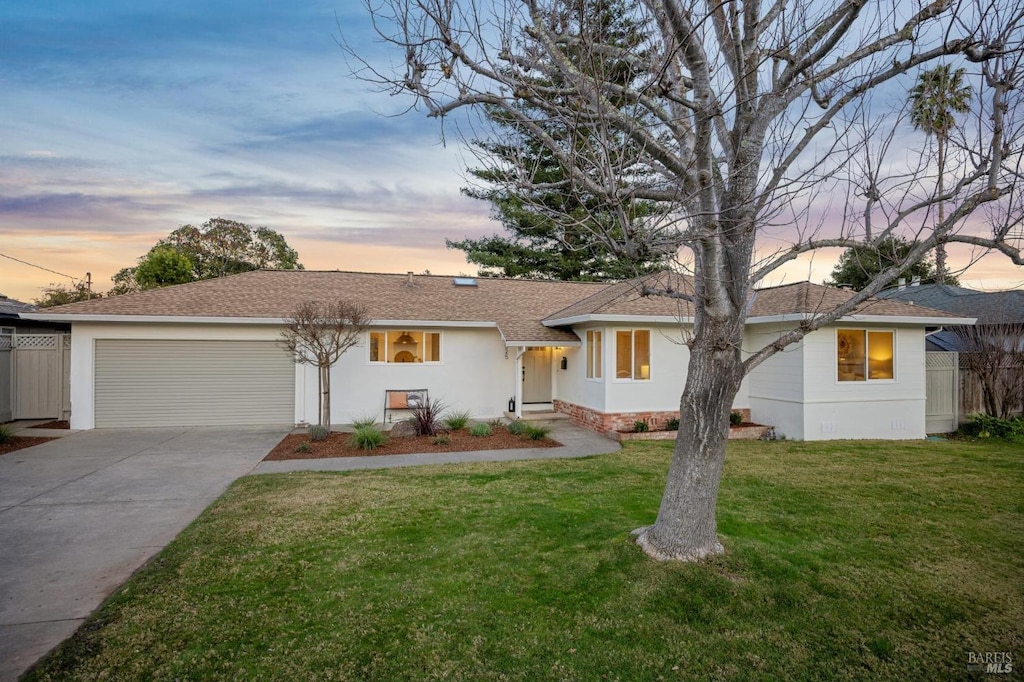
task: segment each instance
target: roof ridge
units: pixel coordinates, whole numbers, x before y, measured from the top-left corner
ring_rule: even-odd
[[[607,285],[612,283],[607,281],[592,281],[545,279],[506,277],[495,277],[476,274],[453,274],[421,273],[413,272],[413,277],[448,279],[459,277],[469,277],[484,281],[522,282],[535,283],[565,284],[578,285]],[[252,272],[281,273],[308,273],[385,276],[390,277],[408,277],[410,271],[402,272],[388,272],[328,269],[310,270],[261,268],[257,270],[237,274],[248,274]]]

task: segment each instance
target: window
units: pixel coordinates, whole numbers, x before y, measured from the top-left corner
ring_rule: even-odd
[[[441,336],[439,332],[403,331],[371,331],[369,335],[369,361],[373,363],[440,363]]]
[[[837,372],[839,381],[857,381],[894,380],[894,331],[874,331],[847,329],[838,329],[837,334]]]
[[[618,330],[616,334],[616,379],[650,380],[650,330]]]
[[[603,377],[602,368],[602,332],[597,330],[588,330],[586,334],[586,343],[587,347],[586,356],[586,377],[592,379],[599,379]]]

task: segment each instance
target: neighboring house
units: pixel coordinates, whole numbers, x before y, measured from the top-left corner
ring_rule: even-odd
[[[985,292],[950,285],[936,284],[912,284],[880,292],[877,297],[900,301],[977,319],[977,332],[982,333],[989,331],[996,335],[1007,326],[1024,324],[1024,290]],[[947,324],[929,334],[927,350],[944,351],[965,351],[963,337]]]
[[[885,291],[878,295],[887,299],[907,302],[977,319],[976,325],[972,328],[947,324],[929,330],[926,349],[930,351],[959,353],[960,382],[959,387],[959,411],[961,419],[977,412],[1002,415],[1024,412],[1024,290],[983,292],[950,285],[928,284],[922,285],[912,284]]]
[[[24,334],[36,334],[70,332],[70,326],[66,323],[54,323],[46,321],[23,319],[20,314],[35,312],[39,309],[34,305],[9,298],[5,295],[0,294],[0,333],[4,332]]]
[[[295,364],[276,343],[283,321],[305,300],[342,300],[365,305],[374,321],[362,344],[342,357],[332,372],[332,422],[343,423],[366,416],[382,417],[386,389],[424,389],[453,409],[468,410],[477,418],[491,418],[541,405],[569,414],[575,422],[603,432],[628,427],[638,418],[659,422],[677,414],[689,358],[686,336],[692,325],[693,311],[685,300],[640,296],[641,284],[688,289],[690,279],[664,273],[617,284],[314,271],[259,271],[116,297],[86,301],[35,313],[33,317],[72,324],[72,427],[136,426],[316,422],[318,404],[316,367]],[[871,300],[838,324],[820,329],[759,365],[744,382],[734,404],[757,422],[774,426],[778,434],[797,439],[870,438],[922,438],[925,434],[925,327],[943,324],[970,324],[974,320],[893,301]],[[801,283],[757,291],[752,300],[743,350],[755,351],[815,314],[848,299],[852,292]]]

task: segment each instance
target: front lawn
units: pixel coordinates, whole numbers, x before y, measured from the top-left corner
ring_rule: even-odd
[[[628,443],[622,453],[585,459],[466,465],[348,473],[263,475],[240,480],[27,679],[501,680],[814,679],[968,679],[968,652],[1012,652],[1014,673],[1024,661],[1024,453],[1018,444],[987,443],[797,443],[731,442],[718,512],[727,555],[703,566],[651,562],[632,543],[627,531],[654,520],[672,443]]]

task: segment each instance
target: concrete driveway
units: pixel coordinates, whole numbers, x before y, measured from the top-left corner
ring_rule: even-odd
[[[136,429],[105,429],[75,433],[42,445],[0,456],[0,681],[13,680],[49,650],[72,633],[101,602],[194,519],[237,478],[251,471],[291,427],[247,427]]]

